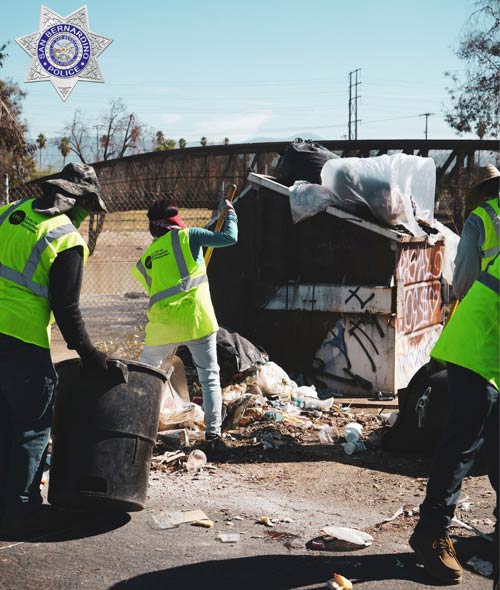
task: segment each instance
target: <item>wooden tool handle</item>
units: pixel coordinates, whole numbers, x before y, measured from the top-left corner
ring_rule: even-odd
[[[219,233],[222,228],[225,220],[226,215],[226,211],[221,212],[217,221],[214,231]],[[229,191],[227,198],[231,203],[236,195],[237,188],[237,184],[232,184]],[[213,247],[209,247],[206,251],[204,257],[205,265],[208,266],[210,260],[213,252]]]

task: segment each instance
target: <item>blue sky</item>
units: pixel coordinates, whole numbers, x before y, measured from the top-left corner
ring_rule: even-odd
[[[167,137],[197,140],[203,135],[216,142],[227,136],[234,143],[257,137],[283,138],[311,132],[325,139],[337,139],[347,132],[348,71],[362,68],[358,115],[362,120],[358,128],[358,138],[422,138],[425,119],[417,115],[426,112],[436,113],[429,118],[429,138],[457,137],[444,121],[443,109],[447,102],[445,70],[463,70],[463,65],[453,54],[459,32],[473,8],[473,0],[254,0],[250,2],[222,0],[120,0],[87,0],[91,30],[114,40],[99,60],[105,84],[79,82],[66,103],[62,102],[49,82],[25,84],[30,59],[14,40],[38,30],[41,2],[22,0],[22,11],[19,3],[3,3],[0,24],[0,43],[9,39],[8,56],[0,75],[15,80],[28,94],[23,109],[32,138],[41,132],[50,137],[58,135],[77,108],[94,121],[113,98],[121,98],[143,124],[163,131]],[[83,2],[47,0],[47,7],[65,16],[82,6]]]

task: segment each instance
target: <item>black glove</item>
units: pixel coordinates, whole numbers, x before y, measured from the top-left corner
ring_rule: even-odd
[[[92,378],[104,377],[108,372],[108,366],[107,364],[108,356],[103,352],[94,347],[93,349],[80,355],[82,367],[82,374],[86,377],[94,377]]]

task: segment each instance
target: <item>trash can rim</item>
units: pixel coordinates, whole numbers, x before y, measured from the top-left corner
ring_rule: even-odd
[[[138,361],[126,359],[115,357],[108,357],[110,361],[116,360],[122,363],[126,364],[127,368],[136,367],[141,369],[145,369],[149,372],[154,373],[159,377],[165,382],[169,379],[166,372],[145,363],[142,363]],[[75,362],[80,362],[80,357],[74,357],[73,358],[60,361],[54,365],[56,369],[61,366],[75,364]]]

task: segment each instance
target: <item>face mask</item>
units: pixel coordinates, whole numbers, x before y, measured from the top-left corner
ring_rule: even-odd
[[[68,215],[72,221],[73,225],[78,229],[83,221],[85,220],[89,213],[86,209],[79,205],[75,205],[72,209],[68,214]]]

